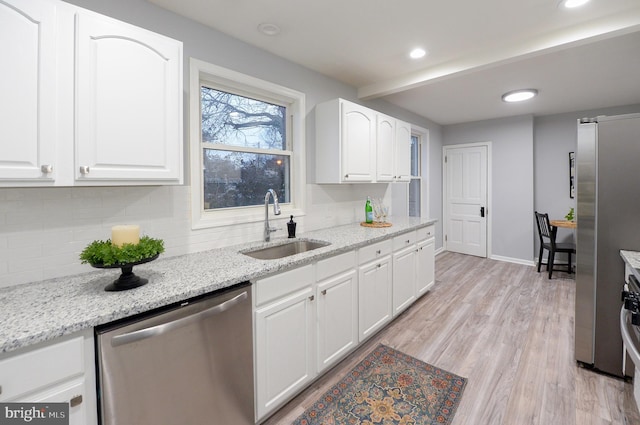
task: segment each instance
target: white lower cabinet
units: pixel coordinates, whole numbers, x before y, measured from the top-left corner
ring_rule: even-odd
[[[435,281],[435,266],[434,262],[435,252],[435,238],[432,233],[427,239],[418,242],[417,247],[416,270],[416,285],[417,297],[421,296],[429,290],[433,285]]]
[[[393,314],[394,316],[402,312],[416,300],[416,259],[417,255],[415,245],[413,245],[393,254]]]
[[[359,257],[358,282],[359,288],[358,295],[359,303],[358,307],[359,313],[359,341],[361,342],[374,334],[392,320],[392,280],[391,239],[359,249]]]
[[[362,342],[376,333],[391,321],[395,315],[408,307],[433,284],[434,226],[430,226],[318,261],[318,262],[255,281],[253,286],[254,296],[254,361],[256,412],[256,423],[260,423],[276,410],[352,351]]]
[[[416,299],[416,259],[417,255],[416,248],[416,232],[410,232],[405,234],[397,236],[393,239],[393,245],[394,249],[393,260],[393,316],[395,316],[403,311],[413,303]]]
[[[317,265],[318,282],[317,287],[317,346],[318,350],[317,363],[317,372],[322,372],[340,360],[358,344],[358,283],[355,268],[355,252],[351,252],[320,261]],[[324,274],[333,275],[324,279]]]
[[[69,403],[69,425],[97,425],[97,412],[94,347],[92,329],[83,332],[32,347],[0,355],[0,402],[23,402],[27,403],[60,402]]]
[[[254,330],[255,334],[256,417],[259,420],[280,406],[316,376],[314,357],[315,350],[314,275],[313,264],[260,280],[255,283],[255,292],[256,308],[254,316],[255,324]]]

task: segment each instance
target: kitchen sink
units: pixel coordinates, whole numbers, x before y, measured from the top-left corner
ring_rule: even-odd
[[[266,260],[271,259],[278,259],[297,254],[302,253],[326,246],[330,245],[330,243],[322,241],[304,240],[296,240],[289,242],[273,246],[242,252],[242,254],[258,259]]]

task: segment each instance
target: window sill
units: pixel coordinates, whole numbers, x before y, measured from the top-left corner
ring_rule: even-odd
[[[264,207],[257,207],[246,210],[238,209],[211,212],[192,218],[192,230],[240,225],[245,225],[253,223],[264,222]],[[291,215],[295,217],[301,217],[305,215],[304,211],[289,205],[281,205],[281,214],[277,216],[273,214],[273,206],[270,202],[269,207],[269,221],[286,219],[288,220]]]

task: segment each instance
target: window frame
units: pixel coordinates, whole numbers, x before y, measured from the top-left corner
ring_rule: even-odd
[[[428,216],[429,210],[429,192],[428,188],[429,156],[429,131],[426,129],[412,125],[411,132],[411,137],[417,137],[418,141],[418,152],[419,156],[418,161],[418,167],[419,171],[417,176],[411,175],[409,180],[419,180],[420,184],[420,194],[419,217],[424,217]],[[407,186],[407,213],[410,213],[410,182]],[[426,170],[427,175],[424,174]]]
[[[190,57],[190,96],[189,100],[190,126],[189,144],[190,148],[191,204],[192,229],[200,229],[264,221],[264,205],[204,210],[203,181],[203,148],[210,148],[211,144],[201,142],[201,102],[200,89],[202,85],[218,90],[229,91],[233,93],[282,105],[288,109],[286,151],[278,151],[278,154],[290,154],[290,202],[281,204],[282,218],[291,215],[304,216],[306,178],[304,166],[305,156],[305,94],[285,87]],[[233,151],[243,151],[241,147],[233,147]]]

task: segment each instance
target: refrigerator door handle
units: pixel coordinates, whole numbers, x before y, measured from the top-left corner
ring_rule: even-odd
[[[203,311],[169,322],[120,335],[114,336],[111,340],[111,345],[115,347],[138,341],[163,334],[177,328],[185,326],[197,322],[206,318],[226,311],[248,298],[247,291],[244,292],[220,304]]]

